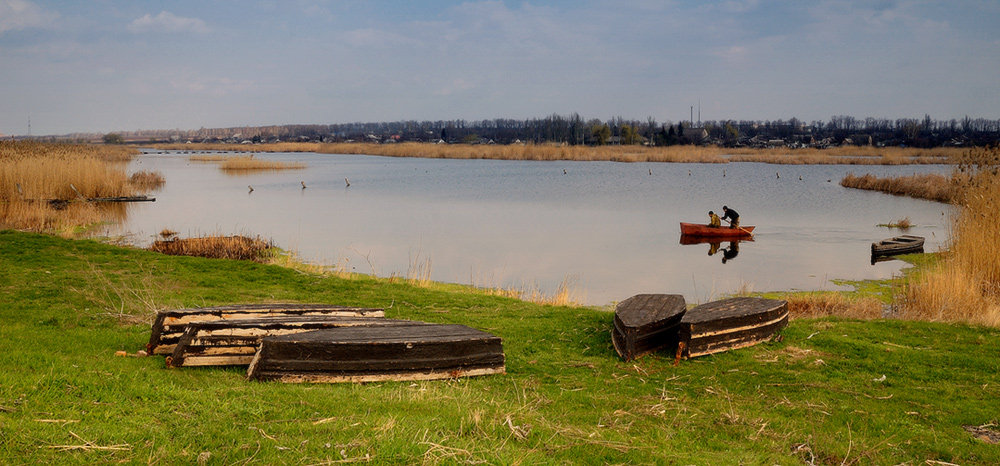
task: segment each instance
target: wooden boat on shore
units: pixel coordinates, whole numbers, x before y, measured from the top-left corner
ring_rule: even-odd
[[[680,222],[681,234],[684,236],[696,236],[709,237],[732,238],[751,237],[755,226],[741,226],[737,228],[731,228],[727,226],[713,227],[706,224],[697,224]]]
[[[399,381],[440,379],[505,373],[505,360],[501,339],[489,333],[456,324],[435,324],[415,323],[411,325],[380,327],[367,326],[334,328],[294,334],[267,337],[262,340],[260,348],[249,366],[247,378],[257,380],[272,380],[290,383],[312,382],[317,383]]]
[[[788,306],[786,301],[751,297],[742,297],[721,300],[697,306],[687,311],[680,322],[678,356],[689,358],[750,346],[767,340],[778,330],[788,324]]]
[[[352,317],[384,317],[384,309],[337,306],[322,304],[277,303],[271,304],[249,304],[167,310],[158,312],[152,327],[150,339],[147,345],[147,353],[169,355],[173,353],[174,348],[186,329],[187,324],[198,321],[209,321],[225,319],[242,319],[275,316],[316,316],[320,315]]]
[[[901,235],[872,243],[871,248],[871,253],[873,258],[879,256],[887,256],[923,252],[923,248],[925,241],[924,237],[912,235]]]
[[[262,339],[269,336],[293,334],[329,328],[368,326],[377,327],[420,324],[412,321],[366,317],[352,317],[321,315],[314,316],[287,316],[241,319],[226,319],[190,322],[166,362],[169,367],[200,366],[249,365],[260,346]]]
[[[671,349],[676,348],[678,341],[678,327],[686,310],[686,303],[683,296],[675,294],[639,294],[622,301],[616,306],[612,331],[612,340],[615,350],[624,360],[629,361],[658,350],[667,348]]]

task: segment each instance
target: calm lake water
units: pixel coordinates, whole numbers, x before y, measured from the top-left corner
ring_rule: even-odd
[[[889,278],[905,265],[900,260],[870,264],[870,243],[900,233],[877,225],[908,217],[917,226],[908,233],[927,237],[926,251],[936,251],[946,239],[951,207],[937,203],[843,188],[838,183],[846,173],[888,175],[951,171],[947,166],[897,166],[774,165],[754,163],[702,164],[567,162],[420,159],[301,153],[256,154],[259,159],[305,162],[307,169],[237,175],[224,174],[216,164],[188,161],[188,153],[144,153],[129,169],[162,172],[167,184],[155,194],[156,202],[131,204],[126,221],[106,234],[128,234],[137,245],[146,245],[165,227],[179,232],[182,237],[210,234],[240,234],[264,237],[312,262],[330,265],[344,261],[356,272],[407,277],[412,265],[429,262],[433,281],[534,289],[550,295],[568,279],[576,301],[601,306],[641,293],[681,293],[692,303],[702,303],[742,289],[757,291],[843,289],[830,281]],[[754,242],[739,242],[736,257],[725,241],[714,254],[712,244],[681,244],[679,222],[707,223],[708,210],[719,212],[724,204],[740,212],[743,225],[756,225]]]

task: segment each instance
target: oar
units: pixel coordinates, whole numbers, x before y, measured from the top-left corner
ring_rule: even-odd
[[[737,227],[737,228],[748,234],[752,237],[755,235],[750,231],[745,229],[745,228],[738,226]],[[732,222],[728,220],[726,220],[731,226],[732,224]]]

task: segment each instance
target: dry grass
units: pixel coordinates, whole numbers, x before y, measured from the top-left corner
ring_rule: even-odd
[[[1000,259],[995,255],[1000,249],[1000,224],[995,217],[1000,210],[1000,148],[994,147],[970,150],[960,159],[955,177],[960,183],[956,201],[961,208],[951,227],[951,246],[943,261],[926,273],[914,279],[899,299],[899,317],[907,319],[962,322],[993,326],[1000,326]]]
[[[958,191],[958,187],[953,179],[939,174],[926,174],[881,178],[868,174],[857,176],[851,173],[841,180],[840,184],[844,187],[878,191],[896,195],[902,195],[941,202],[949,203],[953,201]]]
[[[201,237],[182,239],[175,238],[155,241],[148,249],[152,251],[170,255],[178,255],[237,260],[248,260],[260,262],[267,262],[272,244],[268,241],[263,240],[259,237],[252,238],[238,235],[231,236],[217,235],[210,235]]]
[[[550,160],[648,162],[719,163],[742,161],[782,164],[849,164],[884,165],[946,163],[963,151],[957,148],[944,148],[924,149],[892,147],[840,147],[824,149],[805,149],[774,148],[760,149],[686,145],[665,147],[627,146],[573,146],[554,144],[477,145],[417,143],[392,144],[350,143],[282,143],[254,145],[253,150],[261,152],[310,152],[340,154],[359,154],[401,157],[518,160]],[[155,147],[167,150],[197,150],[246,151],[245,147],[223,144],[168,144]]]
[[[875,319],[884,317],[883,312],[884,304],[875,298],[849,298],[839,293],[816,293],[814,294],[794,294],[783,297],[788,302],[790,318],[817,318],[833,316],[861,319]]]
[[[477,289],[490,295],[510,297],[533,303],[560,306],[574,306],[581,305],[585,300],[585,294],[578,286],[579,277],[567,275],[552,294],[544,293],[535,282],[517,287],[512,285],[504,286],[496,284],[483,284],[474,279],[472,286]]]

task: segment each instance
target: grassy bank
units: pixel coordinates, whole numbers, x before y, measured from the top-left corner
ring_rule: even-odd
[[[519,160],[550,160],[645,162],[722,163],[732,161],[759,162],[781,164],[835,164],[884,165],[946,163],[967,149],[951,148],[918,149],[914,148],[840,147],[825,149],[808,149],[770,148],[766,149],[728,148],[713,146],[684,146],[650,147],[634,145],[628,146],[572,146],[545,144],[478,145],[415,143],[381,144],[357,143],[277,143],[240,146],[228,144],[159,144],[154,147],[165,150],[203,151],[311,152],[337,154],[358,154],[402,157]]]
[[[253,262],[171,256],[49,236],[0,231],[0,287],[5,298],[0,310],[0,453],[1,463],[288,464],[415,464],[939,464],[984,465],[1000,463],[1000,450],[969,432],[990,436],[997,430],[1000,389],[1000,329],[895,320],[794,319],[781,341],[673,365],[672,355],[661,354],[624,364],[614,354],[610,340],[611,314],[605,310],[537,305],[469,291],[466,287],[437,284],[422,287],[363,276],[320,276]],[[466,324],[503,337],[508,374],[450,381],[353,385],[288,385],[246,382],[238,369],[166,369],[162,357],[115,357],[116,350],[135,352],[147,342],[154,309],[265,301],[295,301],[386,307],[388,317]]]

